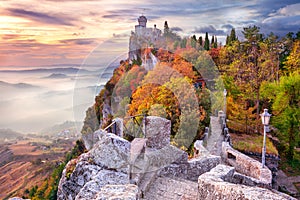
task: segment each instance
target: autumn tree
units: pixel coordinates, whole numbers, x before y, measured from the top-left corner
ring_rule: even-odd
[[[201,54],[194,48],[189,48],[185,49],[178,49],[174,56],[167,52],[158,51],[158,57],[160,57],[161,62],[151,71],[145,76],[140,87],[139,86],[133,94],[129,108],[128,115],[134,115],[144,113],[153,114],[161,116],[166,116],[166,118],[171,120],[172,128],[172,141],[179,147],[183,147],[184,149],[188,149],[193,141],[198,138],[199,139],[204,130],[204,127],[209,124],[210,101],[209,94],[204,88],[195,89],[194,84],[199,78],[199,73],[194,67],[192,63],[187,61],[188,60],[195,62]]]
[[[227,99],[227,107],[228,125],[227,123],[229,129],[242,133],[247,133],[245,134],[253,133],[257,132],[256,125],[256,105],[249,105],[248,101],[244,99],[242,95],[239,95],[239,97],[234,99],[231,95]]]
[[[285,68],[287,73],[293,73],[294,71],[298,71],[299,73],[300,65],[300,40],[296,40],[293,44],[292,50],[291,52],[284,63],[285,64]]]
[[[231,69],[230,65],[236,60],[236,56],[239,55],[240,55],[241,46],[240,45],[240,41],[237,40],[236,42],[232,43],[232,45],[226,45],[226,47],[222,47],[219,51],[218,61],[215,63],[218,63],[218,67],[219,71],[223,74],[225,73],[229,75],[229,72]],[[230,75],[232,75],[231,73]]]
[[[261,107],[260,100],[261,100],[260,93],[261,82],[277,80],[279,69],[278,52],[275,50],[278,46],[277,39],[273,34],[264,39],[259,31],[259,27],[253,26],[245,27],[242,33],[243,33],[246,41],[242,42],[237,40],[228,45],[221,50],[219,56],[219,68],[222,72],[222,73],[227,75],[239,89],[240,95],[239,101],[236,101],[236,107],[245,107],[244,110],[247,110],[251,108],[255,109],[256,119],[247,119],[247,123],[260,125],[259,120],[259,115]],[[232,35],[235,35],[232,30]],[[257,126],[256,130],[259,130]],[[229,118],[231,114],[229,113]]]

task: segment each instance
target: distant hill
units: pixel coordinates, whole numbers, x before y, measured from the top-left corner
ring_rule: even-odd
[[[87,88],[92,90],[92,92],[95,92],[97,94],[101,93],[100,92],[104,87],[104,85],[99,85],[101,86],[88,86]]]
[[[67,68],[39,68],[35,69],[19,70],[0,70],[0,72],[11,73],[44,73],[55,73],[72,74],[76,74],[80,69],[80,72],[86,73],[90,73],[92,72],[84,69],[82,69],[71,67]]]
[[[39,132],[44,135],[54,136],[58,136],[58,135],[66,130],[70,131],[70,133],[75,134],[76,134],[77,130],[77,128],[81,129],[82,123],[83,122],[79,122],[67,121],[61,124],[57,124],[50,127],[44,129]]]
[[[42,78],[49,79],[59,79],[68,78],[68,76],[62,73],[53,73],[50,75]]]
[[[0,140],[11,139],[15,139],[19,137],[24,136],[22,134],[17,132],[10,129],[0,129]]]
[[[40,87],[32,85],[31,84],[23,83],[17,83],[15,84],[2,81],[0,81],[0,87],[12,87],[22,89],[35,89]]]

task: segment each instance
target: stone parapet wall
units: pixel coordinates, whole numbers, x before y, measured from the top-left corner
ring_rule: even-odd
[[[150,189],[145,195],[142,199],[147,200],[176,200],[180,199],[185,200],[196,200],[197,198],[198,192],[197,183],[181,179],[175,179],[164,177],[160,177],[155,180],[155,181]]]
[[[251,200],[255,199],[258,200],[297,200],[289,196],[278,192],[276,192],[267,189],[254,186],[254,187],[247,186],[239,184],[235,184],[231,182],[234,178],[235,171],[233,167],[228,166],[224,165],[219,165],[210,171],[199,176],[198,183],[198,199],[214,200],[216,199],[237,200],[235,199],[244,200]]]
[[[170,177],[172,177],[184,179],[197,182],[199,175],[209,171],[216,166],[221,163],[221,159],[220,156],[208,155],[208,156],[197,158],[192,159],[188,161],[179,163],[173,163],[168,166],[164,168],[160,171],[159,176]]]
[[[256,179],[265,184],[271,186],[272,182],[272,173],[266,166],[262,169],[262,164],[256,160],[251,158],[240,152],[232,148],[227,142],[223,142],[222,145],[222,157],[226,163],[234,167],[235,167],[236,171]]]

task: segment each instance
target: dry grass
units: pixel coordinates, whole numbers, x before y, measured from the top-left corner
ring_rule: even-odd
[[[252,152],[257,153],[262,153],[263,137],[262,135],[250,134],[251,135],[243,134],[231,134],[232,141],[233,145],[234,148],[240,151]],[[278,152],[276,148],[273,144],[269,138],[267,138],[266,143],[266,148],[267,154],[270,154],[278,156]]]

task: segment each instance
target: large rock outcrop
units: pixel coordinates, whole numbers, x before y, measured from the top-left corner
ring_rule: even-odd
[[[130,142],[119,137],[113,134],[108,133],[106,134],[103,133],[98,136],[99,140],[90,151],[80,156],[80,157],[69,162],[64,170],[59,184],[58,193],[58,199],[78,199],[95,199],[98,194],[105,185],[124,185],[129,184],[129,169],[130,147]]]

